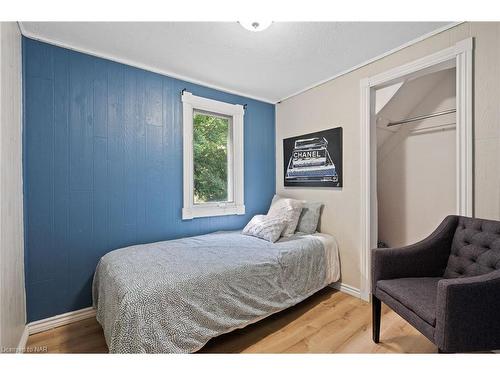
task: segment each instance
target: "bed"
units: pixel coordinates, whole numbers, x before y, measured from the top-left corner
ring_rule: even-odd
[[[93,283],[93,302],[97,312],[97,320],[102,326],[110,353],[190,353],[198,350],[214,337],[245,326],[298,303],[338,279],[340,275],[337,243],[332,236],[318,233],[309,235],[296,234],[273,243],[232,231],[127,247],[113,251],[102,257],[97,266]]]

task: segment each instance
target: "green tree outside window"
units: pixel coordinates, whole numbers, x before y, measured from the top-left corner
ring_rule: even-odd
[[[223,202],[228,200],[228,143],[230,119],[203,113],[195,112],[193,119],[193,141],[194,175],[194,203],[197,204],[209,202]]]

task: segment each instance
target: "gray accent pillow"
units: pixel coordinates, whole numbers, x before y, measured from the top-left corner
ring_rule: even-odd
[[[270,242],[275,242],[279,239],[282,232],[285,227],[286,223],[281,217],[275,216],[259,215],[255,215],[251,220],[245,227],[242,232],[242,234],[257,237],[266,240]]]
[[[323,204],[315,202],[305,202],[299,220],[296,230],[298,232],[309,234],[315,233],[317,229],[321,211]]]

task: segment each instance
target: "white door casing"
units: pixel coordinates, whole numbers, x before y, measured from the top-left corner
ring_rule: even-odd
[[[457,145],[456,149],[457,191],[456,214],[473,217],[473,118],[472,114],[473,88],[473,38],[468,38],[457,43],[453,46],[409,63],[368,78],[362,79],[360,83],[361,97],[360,117],[361,143],[360,151],[361,163],[361,231],[360,262],[361,278],[360,287],[362,299],[369,301],[371,286],[371,249],[376,247],[377,212],[376,205],[376,176],[375,172],[376,158],[376,149],[373,145],[376,135],[374,127],[375,89],[395,83],[399,80],[411,78],[449,67],[456,67],[456,121]]]

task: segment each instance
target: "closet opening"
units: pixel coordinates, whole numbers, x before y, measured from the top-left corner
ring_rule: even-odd
[[[375,119],[374,123],[376,139],[376,165],[377,247],[400,247],[414,243],[428,236],[441,222],[445,216],[457,213],[456,196],[456,68],[452,67],[401,81],[375,90]]]
[[[473,38],[458,42],[453,46],[409,63],[361,80],[361,119],[360,123],[361,139],[360,157],[361,161],[361,248],[360,252],[361,268],[360,294],[362,299],[369,301],[371,286],[371,249],[384,246],[397,247],[417,242],[430,234],[447,215],[454,214],[473,216],[473,160],[472,103],[473,85],[472,76]]]

